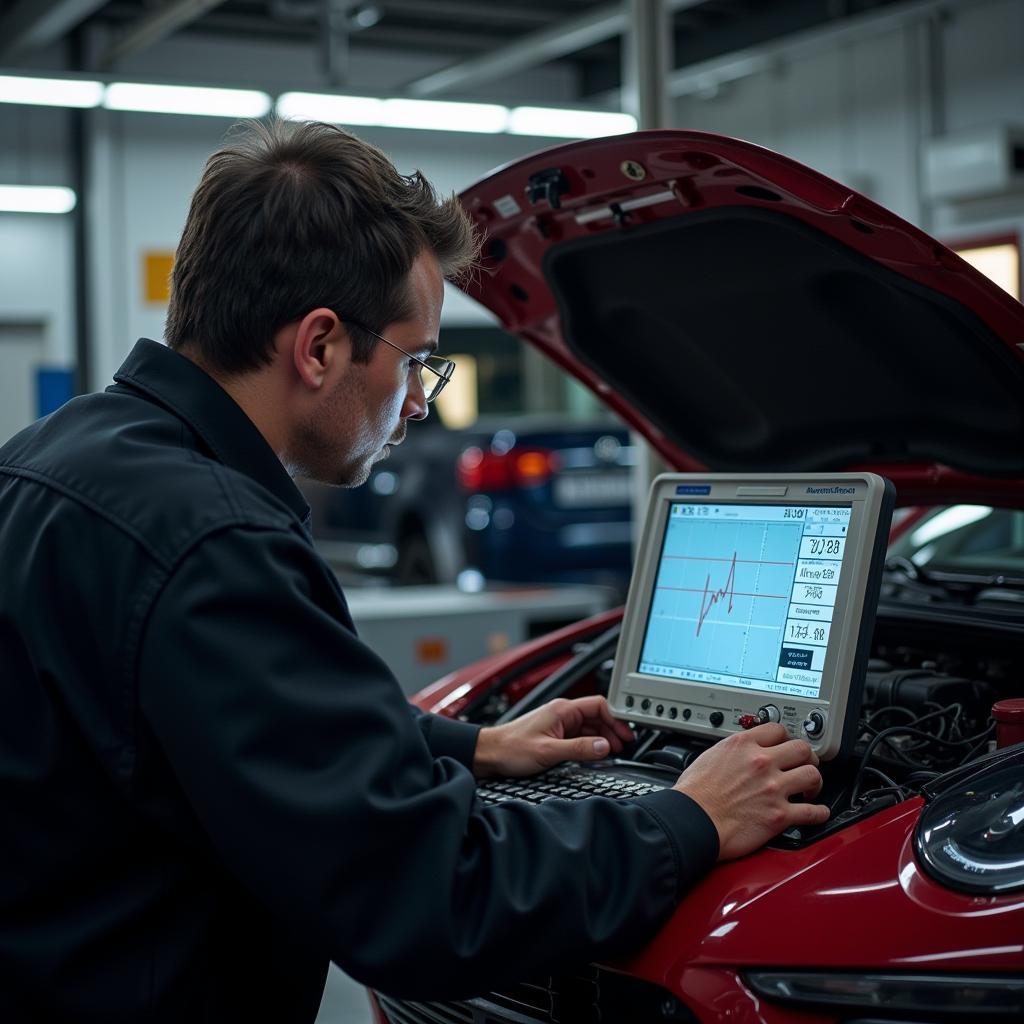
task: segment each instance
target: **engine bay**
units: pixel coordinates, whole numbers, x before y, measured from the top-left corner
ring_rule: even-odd
[[[963,594],[970,581],[953,581],[947,601],[941,601],[933,584],[925,602],[899,565],[887,567],[861,697],[856,740],[850,756],[822,764],[824,787],[818,799],[828,804],[831,818],[824,826],[788,830],[772,842],[779,848],[801,848],[887,807],[922,794],[930,784],[996,750],[996,728],[991,709],[999,701],[1024,695],[1024,616],[1017,601],[965,604]],[[554,698],[608,693],[620,627],[604,622],[598,627],[584,625],[561,644],[499,675],[477,690],[459,716],[483,726],[511,720]],[[636,741],[615,764],[663,780],[667,786],[709,745],[664,729],[636,727]]]

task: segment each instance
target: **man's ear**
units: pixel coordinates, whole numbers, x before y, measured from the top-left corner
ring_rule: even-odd
[[[305,386],[311,389],[320,389],[329,376],[338,374],[351,359],[351,346],[347,331],[335,313],[329,309],[321,307],[308,312],[295,326],[294,334],[291,340],[292,358],[299,377]]]

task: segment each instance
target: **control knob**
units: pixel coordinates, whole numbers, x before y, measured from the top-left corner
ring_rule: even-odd
[[[821,736],[825,725],[825,716],[821,711],[815,710],[810,712],[808,716],[803,723],[803,729],[808,738],[815,739]]]
[[[758,717],[761,723],[780,722],[781,718],[781,714],[778,708],[772,704],[767,704],[758,709]]]

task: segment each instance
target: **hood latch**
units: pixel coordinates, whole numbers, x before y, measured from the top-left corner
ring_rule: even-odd
[[[561,197],[569,191],[569,184],[563,171],[559,168],[550,168],[535,173],[530,176],[526,188],[526,195],[531,204],[535,205],[544,200],[553,209],[559,209]]]

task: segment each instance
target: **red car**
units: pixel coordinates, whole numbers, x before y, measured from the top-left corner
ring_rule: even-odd
[[[901,506],[974,504],[1013,509],[1024,508],[1024,308],[936,241],[871,201],[791,160],[743,142],[696,132],[656,131],[562,146],[505,167],[461,195],[487,237],[485,268],[467,290],[516,332],[586,383],[651,443],[674,470],[735,472],[872,470],[894,482]],[[921,559],[893,557],[883,581],[854,754],[823,766],[832,820],[824,829],[785,835],[754,855],[719,866],[688,894],[661,932],[628,960],[585,967],[571,976],[538,978],[470,1001],[426,1004],[372,996],[376,1020],[390,1024],[607,1021],[644,1022],[1020,1021],[1024,1017],[1024,699],[1024,573],[983,561],[928,574]],[[457,672],[418,696],[422,708],[487,724],[535,699],[607,689],[619,613],[612,612]],[[640,736],[647,758],[669,764],[688,752],[652,731]],[[869,784],[852,784],[861,764]]]

